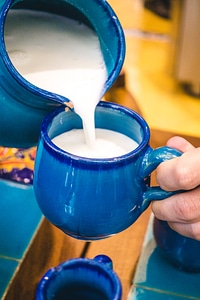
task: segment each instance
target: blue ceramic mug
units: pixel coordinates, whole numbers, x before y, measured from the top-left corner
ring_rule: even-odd
[[[102,95],[110,88],[118,76],[123,65],[125,53],[125,42],[123,30],[115,13],[106,1],[102,0],[36,0],[0,0],[0,79],[0,118],[1,122],[0,131],[0,145],[11,147],[29,147],[37,144],[41,123],[45,115],[69,100],[63,97],[39,88],[26,80],[22,76],[15,68],[12,63],[7,52],[4,37],[4,28],[7,16],[11,9],[25,9],[49,12],[59,15],[65,16],[83,22],[94,29],[99,39],[101,47],[108,73],[108,77],[103,90]],[[23,50],[23,43],[20,48]],[[22,27],[22,36],[24,30]],[[55,60],[57,54],[55,52]]]
[[[61,229],[67,234],[79,239],[88,240],[95,240],[104,238],[117,233],[125,229],[135,222],[135,221],[148,206],[151,200],[167,198],[172,193],[161,190],[159,187],[150,187],[150,174],[162,161],[173,158],[180,155],[178,151],[168,147],[164,147],[153,150],[149,145],[150,132],[147,124],[143,118],[133,111],[125,107],[112,103],[104,102],[100,102],[96,108],[95,117],[96,128],[104,128],[124,134],[138,143],[138,147],[132,151],[122,156],[108,159],[93,159],[81,157],[71,154],[57,147],[51,140],[56,136],[74,128],[82,128],[82,121],[78,115],[72,110],[66,111],[62,108],[48,115],[44,120],[41,129],[41,134],[36,156],[33,184],[37,201],[44,215],[55,225]]]
[[[52,268],[46,272],[38,284],[36,292],[36,300],[62,300],[66,299],[71,300],[119,300],[121,299],[122,290],[120,281],[117,275],[112,269],[112,262],[110,258],[104,255],[100,255],[92,259],[80,258],[72,259]]]
[[[179,269],[189,272],[200,272],[200,241],[195,240],[191,238],[186,237],[178,233],[171,229],[166,221],[162,221],[154,218],[153,229],[155,240],[159,249],[162,255],[173,265]]]

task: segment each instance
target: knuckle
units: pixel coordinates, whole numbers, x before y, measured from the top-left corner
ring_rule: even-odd
[[[183,194],[179,194],[179,198],[174,208],[175,209],[175,213],[179,219],[179,220],[184,221],[189,221],[193,220],[196,215],[196,214],[198,211],[197,203],[196,199],[192,197],[188,198],[187,193],[181,193]]]
[[[175,172],[174,177],[176,182],[180,189],[187,190],[193,188],[193,178],[191,170],[189,169],[187,165],[179,164],[181,165],[177,165],[177,166],[174,172]]]

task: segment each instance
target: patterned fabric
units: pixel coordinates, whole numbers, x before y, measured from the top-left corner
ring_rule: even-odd
[[[22,183],[27,184],[32,184],[33,182],[33,174],[34,164],[36,153],[36,147],[31,148],[27,149],[21,148],[13,148],[1,147],[0,145],[0,179],[5,179]]]

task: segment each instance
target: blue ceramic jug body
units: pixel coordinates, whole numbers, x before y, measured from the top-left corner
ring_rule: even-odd
[[[181,235],[170,228],[167,222],[159,220],[155,218],[154,220],[153,229],[155,239],[158,246],[162,254],[169,262],[181,270],[189,272],[200,272],[200,241],[195,240]]]
[[[62,300],[66,299],[71,300],[120,300],[121,298],[122,290],[120,281],[117,275],[112,269],[112,262],[108,256],[100,255],[93,259],[79,258],[70,260],[63,263],[56,267],[50,269],[42,278],[37,286],[36,297],[37,300]]]
[[[23,147],[33,146],[37,143],[39,135],[41,123],[46,114],[69,100],[60,95],[55,94],[41,89],[25,80],[17,71],[11,62],[7,53],[4,38],[4,27],[7,15],[11,9],[28,9],[48,12],[68,17],[82,22],[94,29],[99,39],[101,47],[108,73],[108,77],[103,90],[102,95],[109,89],[118,76],[123,64],[125,53],[125,41],[123,31],[118,19],[114,12],[107,2],[103,0],[89,0],[85,1],[79,0],[37,0],[25,0],[21,1],[15,0],[5,0],[0,2],[0,78],[0,107],[1,105],[0,116],[1,123],[0,132],[0,145],[6,146]],[[55,52],[55,60],[57,54]]]
[[[67,152],[57,147],[52,141],[55,136],[75,128],[77,129],[82,128],[82,122],[79,116],[70,110],[66,112],[62,109],[54,112],[47,116],[43,122],[41,130],[41,135],[37,151],[34,174],[34,188],[37,201],[42,211],[47,218],[66,233],[79,239],[90,240],[101,239],[121,231],[125,229],[132,224],[147,207],[150,200],[154,199],[165,198],[167,193],[157,188],[149,188],[150,179],[149,176],[153,169],[162,161],[173,157],[177,155],[176,150],[165,148],[152,150],[149,145],[149,129],[145,121],[136,113],[124,107],[112,103],[104,102],[100,102],[97,107],[95,115],[95,120],[96,128],[101,128],[119,132],[128,136],[139,144],[137,148],[130,152],[122,156],[108,159],[93,159],[77,156]]]

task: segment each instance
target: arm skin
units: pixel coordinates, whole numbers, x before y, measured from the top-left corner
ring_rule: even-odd
[[[177,194],[161,201],[152,201],[152,210],[157,218],[168,222],[169,226],[180,234],[200,241],[200,148],[196,148],[183,138],[179,137],[174,137],[168,140],[167,145],[168,146],[175,148],[183,152],[182,156],[161,163],[157,169],[157,180],[162,189],[169,191],[184,190],[187,192]]]

